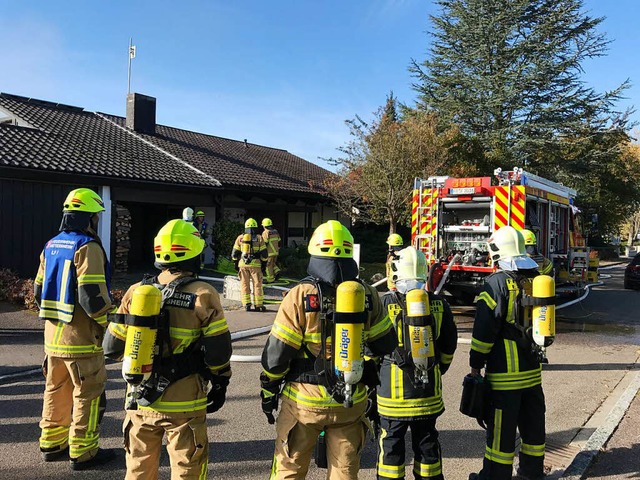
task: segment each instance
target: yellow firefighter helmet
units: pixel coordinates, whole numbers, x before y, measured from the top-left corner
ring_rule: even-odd
[[[245,221],[245,226],[244,224],[245,229],[252,228],[257,228],[258,226],[256,219],[250,218]]]
[[[105,211],[104,203],[99,195],[89,188],[80,188],[71,191],[67,196],[62,207],[64,212],[70,211],[71,212],[75,211],[93,213]]]
[[[528,246],[532,246],[537,245],[536,238],[535,234],[530,230],[526,229],[520,231],[520,232],[524,239],[524,243],[525,247]]]
[[[204,241],[202,240],[198,231],[192,224],[180,219],[170,221],[161,228],[154,240],[154,251],[156,262],[162,264],[169,264],[191,259],[200,255],[204,248]]]
[[[271,219],[269,218],[264,218],[262,221],[261,225],[264,227],[266,227],[273,226],[273,223]]]
[[[353,258],[353,238],[348,229],[337,220],[329,220],[316,228],[309,242],[308,249],[309,254],[313,256],[335,258]]]
[[[390,246],[392,247],[396,246],[403,246],[403,240],[402,238],[399,234],[395,233],[390,235],[387,239],[386,243]]]

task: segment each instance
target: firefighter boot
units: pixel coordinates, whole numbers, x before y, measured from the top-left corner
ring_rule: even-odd
[[[99,449],[94,457],[88,460],[80,462],[75,459],[70,459],[70,465],[71,469],[75,471],[92,469],[99,466],[103,465],[115,459],[117,455],[115,449]]]

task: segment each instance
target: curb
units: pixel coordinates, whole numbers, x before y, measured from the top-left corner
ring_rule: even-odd
[[[602,425],[596,429],[582,449],[574,458],[572,462],[565,470],[560,478],[571,480],[580,480],[593,461],[610,438],[620,423],[640,388],[640,372],[638,372],[635,377],[618,400],[610,412]]]

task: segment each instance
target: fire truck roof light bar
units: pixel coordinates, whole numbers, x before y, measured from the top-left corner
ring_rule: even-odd
[[[546,190],[552,193],[558,194],[567,197],[573,198],[577,195],[577,191],[571,188],[528,172],[523,172],[521,178],[522,178],[521,183],[525,185]]]
[[[430,176],[426,180],[418,178],[415,179],[415,189],[419,188],[420,184],[429,187],[434,186],[440,188],[444,187],[445,182],[450,176]]]

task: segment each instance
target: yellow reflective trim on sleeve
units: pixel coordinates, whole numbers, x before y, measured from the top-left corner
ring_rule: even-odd
[[[126,339],[127,331],[127,326],[123,324],[110,323],[108,328],[109,328],[110,333],[115,337],[123,341],[127,340]]]
[[[491,349],[492,349],[494,344],[493,343],[483,342],[473,337],[472,336],[471,343],[471,349],[483,354],[487,354],[490,353]]]
[[[220,334],[228,330],[228,325],[225,317],[221,319],[211,323],[205,327],[201,329],[202,336],[215,336]]]
[[[171,326],[170,329],[170,336],[175,339],[185,340],[198,339],[201,335],[201,329],[195,328],[197,329],[191,329],[175,327]]]
[[[303,339],[305,344],[312,343],[320,343],[321,341],[321,333],[309,333],[305,332]]]
[[[44,278],[42,274],[37,274],[36,279],[35,277],[34,283],[37,285],[41,285],[43,284],[43,280]]]
[[[453,354],[449,354],[441,353],[440,356],[440,362],[444,364],[450,364],[452,361],[454,356]]]
[[[271,334],[284,342],[292,345],[298,348],[302,345],[303,336],[292,329],[278,322],[274,322],[271,330]]]
[[[230,366],[230,361],[228,361],[223,364],[219,365],[214,365],[208,366],[208,368],[212,373],[217,374],[218,372],[219,371],[226,368],[226,367]]]
[[[98,317],[94,318],[95,321],[102,326],[106,326],[107,324],[107,314],[105,314]]]
[[[393,328],[393,325],[388,314],[384,318],[375,324],[371,326],[368,332],[368,338],[372,341],[386,333],[389,329]]]
[[[492,310],[496,309],[497,303],[491,296],[490,296],[488,292],[481,292],[478,296],[478,302],[480,301],[484,301],[488,307]]]
[[[287,370],[281,374],[274,374],[263,369],[264,374],[270,379],[276,380],[279,379],[283,378],[289,370],[287,367]]]
[[[539,457],[544,456],[545,452],[545,444],[537,445],[533,445],[522,442],[520,450],[520,453],[531,456],[535,456]]]
[[[105,275],[99,274],[86,274],[78,276],[77,281],[78,285],[87,284],[91,284],[106,283]]]

